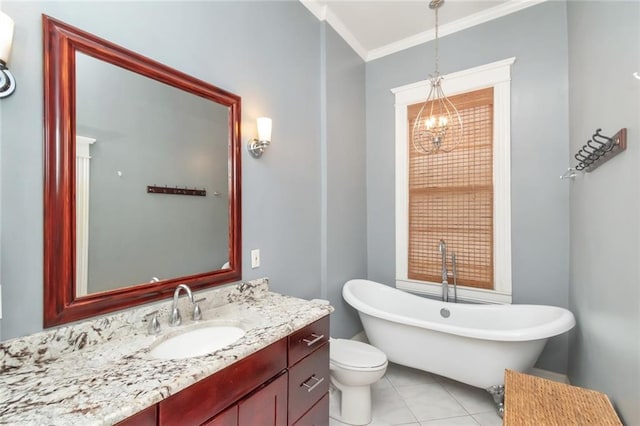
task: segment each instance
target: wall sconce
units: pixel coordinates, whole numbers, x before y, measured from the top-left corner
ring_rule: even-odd
[[[247,149],[254,158],[260,158],[265,150],[271,143],[271,138],[272,122],[271,118],[265,117],[258,117],[257,120],[257,124],[258,138],[250,140],[247,145]]]
[[[14,27],[13,20],[7,15],[0,10],[0,98],[4,98],[10,96],[15,90],[16,84],[13,76],[6,66],[11,49]]]

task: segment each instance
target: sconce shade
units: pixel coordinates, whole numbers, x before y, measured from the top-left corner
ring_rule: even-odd
[[[0,61],[2,61],[6,64],[10,55],[13,37],[14,27],[14,23],[12,19],[7,15],[4,12],[0,11]]]
[[[258,117],[257,120],[257,129],[258,137],[250,140],[247,145],[247,148],[250,154],[255,158],[260,158],[264,152],[265,149],[270,145],[271,139],[272,122],[271,118],[265,117]]]
[[[258,141],[271,141],[272,123],[271,118],[265,117],[259,117],[257,119],[257,123]]]
[[[11,51],[11,47],[13,38],[14,26],[13,20],[7,15],[0,10],[0,99],[8,97],[15,91],[16,85],[14,77],[7,67],[8,59]]]

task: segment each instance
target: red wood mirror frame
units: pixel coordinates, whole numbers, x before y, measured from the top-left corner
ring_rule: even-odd
[[[177,284],[185,283],[195,290],[231,282],[241,279],[241,203],[240,134],[241,100],[238,96],[52,18],[43,14],[44,50],[44,288],[44,327],[50,327],[170,297]],[[76,78],[76,52],[82,53],[228,107],[229,111],[229,142],[228,146],[229,188],[229,258],[230,268],[169,279],[154,283],[122,283],[130,286],[76,298],[76,249],[75,192]]]

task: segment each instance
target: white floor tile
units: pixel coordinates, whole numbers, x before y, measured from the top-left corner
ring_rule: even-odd
[[[429,373],[424,371],[403,366],[397,364],[389,363],[386,374],[385,376],[394,387],[417,385],[428,383],[434,383],[435,381],[434,377]]]
[[[502,420],[496,413],[492,398],[486,391],[440,376],[390,363],[386,376],[372,386],[372,410],[373,418],[370,426],[502,426]],[[330,426],[346,426],[336,419],[340,412],[340,392],[332,389],[330,393],[330,414],[335,417],[330,419]]]
[[[482,426],[502,426],[503,422],[495,410],[484,413],[473,414],[474,419]]]
[[[386,422],[378,422],[374,417],[373,421],[367,426],[420,426],[420,423],[414,423],[416,422],[408,423],[400,423],[392,422],[394,423]]]
[[[467,412],[471,414],[487,412],[495,409],[495,405],[492,397],[486,390],[474,387],[458,382],[452,380],[442,383],[442,384],[447,391],[465,408]]]
[[[469,414],[457,400],[438,383],[430,383],[422,385],[397,387],[398,392],[404,400],[411,411],[419,421],[431,420],[462,416]]]
[[[372,409],[373,419],[372,424],[377,426],[380,425],[395,425],[418,422],[416,418],[405,402],[393,387],[376,390],[372,393]]]
[[[330,418],[329,421],[329,426],[345,426],[345,424],[334,419],[335,418]]]
[[[458,417],[441,419],[428,421],[419,423],[422,426],[479,426],[472,416],[468,415],[469,416],[464,416]]]
[[[372,388],[372,419],[371,426],[412,425],[419,426],[415,417],[409,409],[404,401],[393,387],[389,385],[384,388]],[[330,394],[330,414],[332,417],[330,426],[342,426],[342,423],[337,420],[340,414],[340,392],[334,389]]]
[[[435,381],[441,384],[454,383],[460,383],[456,381],[447,377],[442,376],[434,374],[432,374],[433,377]]]
[[[383,389],[387,389],[392,387],[391,383],[390,382],[387,377],[382,377],[380,380],[372,385],[372,391],[374,391],[378,389],[382,390]]]

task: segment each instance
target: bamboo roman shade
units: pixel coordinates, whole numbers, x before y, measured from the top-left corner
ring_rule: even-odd
[[[448,256],[447,263],[450,276],[452,272],[451,253],[455,252],[457,259],[457,284],[488,289],[493,289],[493,87],[449,97],[460,113],[464,127],[463,136],[459,145],[452,152],[438,152],[428,155],[417,152],[413,147],[413,141],[409,140],[409,229],[408,278],[422,281],[441,282],[442,261],[438,248],[440,238],[446,241]],[[409,127],[413,123],[421,104],[408,106]]]

